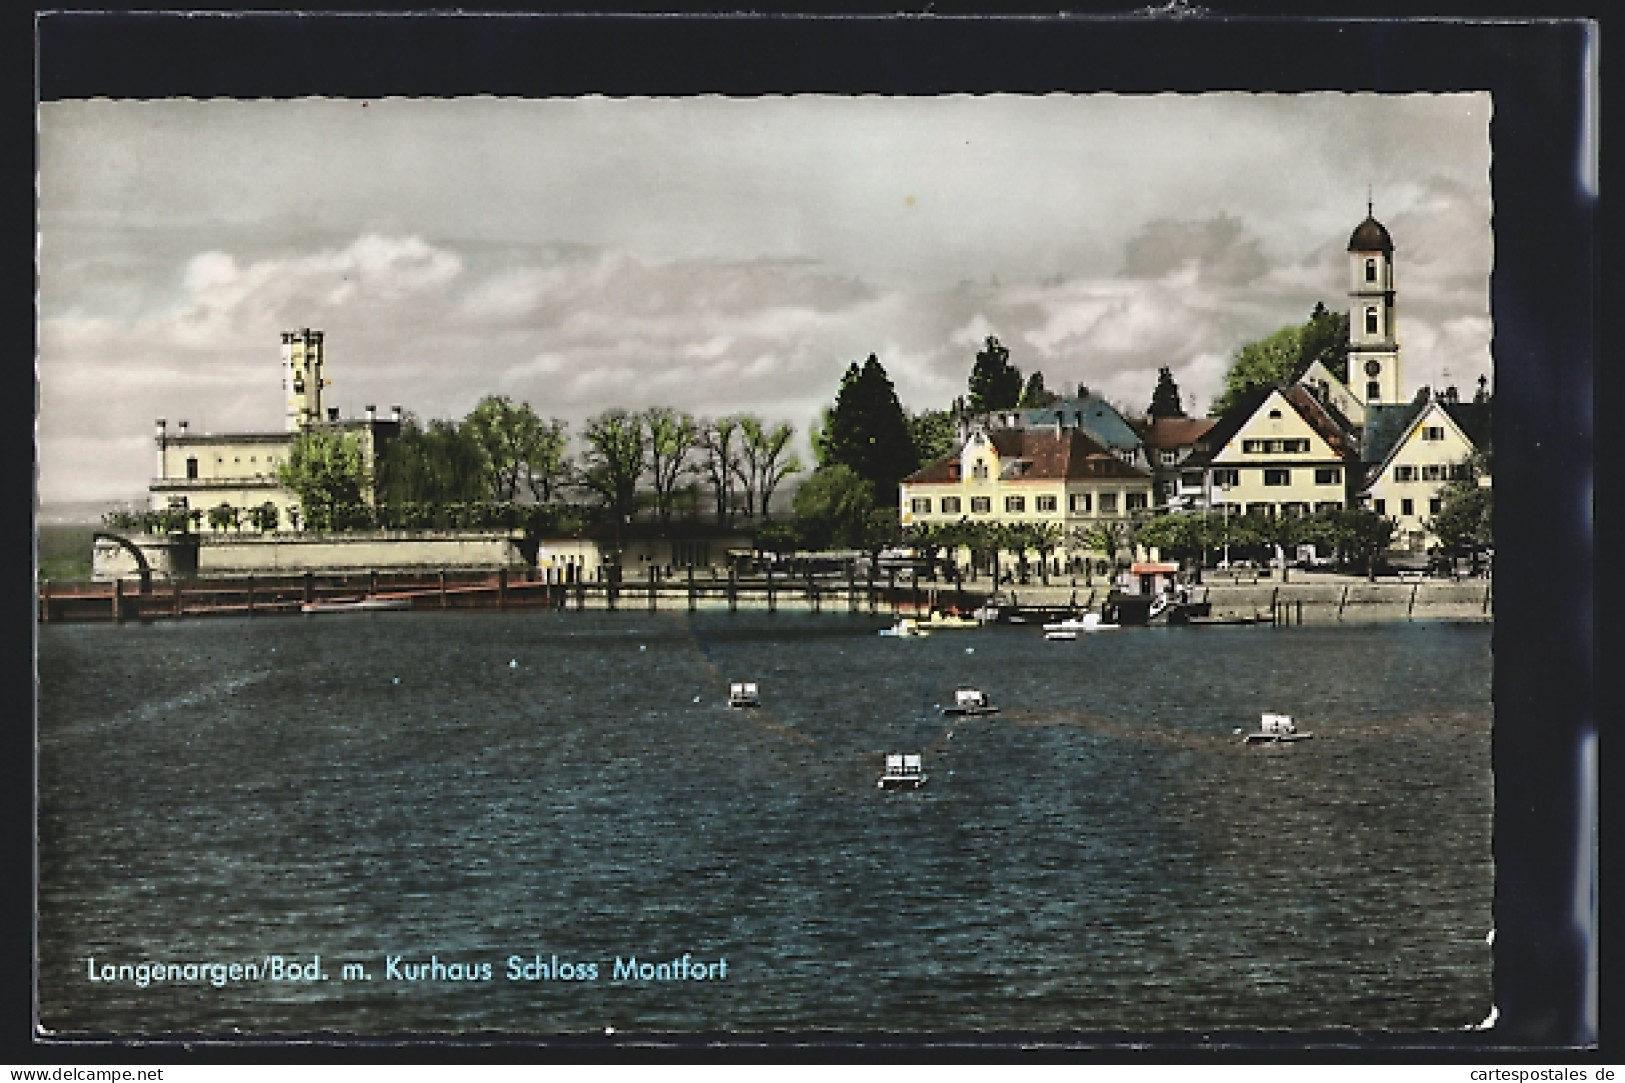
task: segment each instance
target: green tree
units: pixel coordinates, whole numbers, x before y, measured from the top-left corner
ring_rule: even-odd
[[[280,523],[280,512],[276,504],[268,500],[251,510],[250,515],[252,524],[259,530],[263,532],[275,531]]]
[[[853,362],[843,378],[824,436],[828,461],[846,466],[871,485],[877,505],[896,505],[899,482],[919,466],[906,415],[890,380],[874,353],[860,366]]]
[[[769,519],[771,497],[784,478],[803,469],[802,464],[789,447],[794,431],[792,426],[784,422],[770,428],[752,414],[740,418],[740,427],[743,438],[742,451],[742,476],[745,480],[747,511],[758,511],[762,519]],[[753,507],[753,501],[759,497],[759,508]]]
[[[955,416],[951,411],[927,410],[908,417],[908,425],[917,461],[922,466],[929,465],[951,454],[956,448],[958,441],[958,429]]]
[[[1009,351],[995,336],[987,336],[982,350],[978,352],[968,380],[969,407],[973,413],[985,413],[1017,406],[1024,388],[1022,375],[1019,369],[1009,362]]]
[[[735,480],[741,468],[741,450],[742,437],[739,420],[733,416],[698,423],[698,442],[703,457],[702,468],[711,485],[715,500],[718,525],[726,527],[730,521]]]
[[[1427,529],[1437,537],[1442,548],[1449,554],[1472,553],[1493,545],[1493,489],[1479,480],[1485,476],[1485,459],[1475,454],[1458,466],[1454,477],[1441,492],[1441,511],[1426,522]]]
[[[1028,379],[1021,393],[1017,405],[1022,408],[1039,408],[1048,407],[1058,400],[1059,396],[1047,389],[1042,372],[1035,370]]]
[[[223,531],[230,527],[236,526],[238,519],[238,510],[227,502],[223,502],[208,510],[208,521],[211,528],[217,531]]]
[[[1147,413],[1151,418],[1174,417],[1185,417],[1186,413],[1181,404],[1180,392],[1168,366],[1162,366],[1158,372],[1158,378]]]
[[[490,469],[486,450],[468,427],[446,420],[432,420],[425,428],[410,414],[402,422],[395,438],[380,443],[377,453],[375,487],[378,501],[394,509],[409,504],[439,505],[484,499],[490,484]]]
[[[1243,345],[1232,360],[1226,376],[1225,390],[1213,403],[1209,414],[1219,416],[1246,393],[1257,387],[1286,385],[1297,379],[1314,360],[1320,360],[1341,379],[1346,379],[1347,317],[1327,310],[1319,302],[1305,324],[1284,326],[1262,340]]]
[[[817,469],[797,488],[792,502],[797,530],[804,544],[810,549],[861,548],[870,513],[876,510],[873,486],[850,467],[837,463]]]
[[[656,407],[645,411],[642,417],[647,439],[647,456],[656,513],[662,522],[669,521],[675,491],[690,468],[689,457],[697,443],[697,426],[692,416],[666,407]]]
[[[642,418],[619,408],[609,410],[589,420],[583,434],[586,444],[583,454],[585,465],[581,482],[602,499],[605,510],[617,526],[629,520],[636,509],[636,489],[647,463],[647,436]]]
[[[372,486],[360,441],[355,435],[316,429],[302,433],[295,441],[286,462],[278,467],[278,479],[299,498],[306,526],[319,532],[346,528]]]

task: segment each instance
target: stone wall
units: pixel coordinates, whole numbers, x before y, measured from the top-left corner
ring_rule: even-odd
[[[188,542],[197,555],[192,567],[175,557],[178,541],[165,536],[137,535],[131,537],[146,556],[157,580],[195,575],[202,578],[257,574],[266,575],[323,572],[482,570],[525,567],[525,562],[511,535],[501,532],[447,532],[415,531],[333,535],[292,533],[193,536]],[[115,542],[98,540],[93,555],[93,577],[100,582],[140,575],[134,556]],[[543,543],[554,550],[568,549],[584,562],[590,554],[595,563],[597,550],[590,543],[572,541]]]

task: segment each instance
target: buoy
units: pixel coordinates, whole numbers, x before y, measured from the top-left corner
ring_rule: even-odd
[[[964,653],[970,654],[974,654],[974,647],[967,647]]]
[[[393,684],[399,684],[401,679],[397,676],[397,677],[392,678]]]
[[[700,696],[696,696],[692,699],[694,703],[698,703],[702,701]]]
[[[514,660],[510,660],[509,667],[512,669],[517,668],[518,664],[516,659]]]
[[[646,645],[640,645],[639,650],[642,651],[646,651]]]

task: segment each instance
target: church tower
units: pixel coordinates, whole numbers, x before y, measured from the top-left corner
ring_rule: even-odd
[[[286,397],[286,432],[304,431],[322,420],[323,356],[323,332],[306,328],[300,331],[282,332],[283,385]]]
[[[1351,235],[1348,247],[1351,271],[1348,365],[1348,388],[1367,406],[1404,403],[1396,320],[1392,241],[1386,228],[1372,216],[1372,206],[1368,200],[1368,214]]]

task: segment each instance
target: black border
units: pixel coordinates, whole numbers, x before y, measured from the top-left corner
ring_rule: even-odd
[[[1129,1059],[1151,1063],[1239,1057],[1255,1061],[1436,1061],[1618,1059],[1606,1017],[1602,1051],[1575,1051],[1588,1042],[1580,995],[1590,949],[1570,927],[1580,790],[1573,765],[1593,718],[1592,357],[1597,335],[1599,201],[1579,184],[1588,58],[1598,27],[1581,21],[1484,21],[1187,17],[1176,10],[1160,17],[974,17],[944,14],[781,16],[408,15],[35,13],[39,98],[198,96],[225,97],[654,94],[1090,92],[1367,90],[1388,93],[1488,88],[1492,93],[1497,499],[1496,663],[1496,993],[1501,1025],[1488,1036],[1291,1035],[1274,1042],[1247,1035],[782,1035],[710,1049],[703,1034],[632,1044],[623,1039],[408,1047],[395,1053],[417,1062],[532,1056],[554,1060],[854,1059],[868,1062],[1009,1059]],[[32,879],[31,854],[5,846],[6,920],[1,1048],[14,1064],[60,1062],[379,1061],[392,1051],[385,1045],[31,1045],[31,977],[32,900],[16,896]],[[4,823],[32,825],[32,659],[8,651]],[[32,591],[20,573],[4,578],[5,610],[32,636]],[[33,462],[32,427],[6,426],[8,463]],[[32,506],[31,472],[5,470],[8,509]],[[13,356],[4,368],[21,400],[32,373]],[[30,559],[7,544],[18,570]]]

